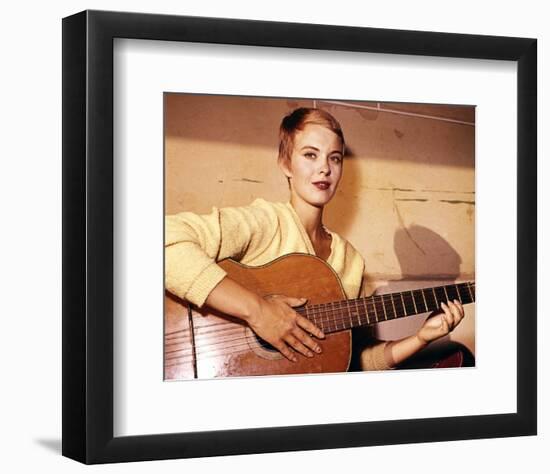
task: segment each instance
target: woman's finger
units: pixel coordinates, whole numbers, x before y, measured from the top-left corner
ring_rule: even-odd
[[[452,317],[452,326],[453,328],[460,322],[461,318],[460,310],[459,309],[455,303],[449,301],[448,303],[447,303],[451,313]]]
[[[292,334],[288,334],[285,339],[285,342],[290,346],[296,351],[307,357],[313,357],[313,352],[311,351],[294,336]]]
[[[441,303],[441,307],[444,311],[442,315],[441,314],[442,320],[442,331],[443,329],[446,335],[450,331],[453,326],[453,317],[451,312],[449,308],[445,303]]]
[[[441,330],[443,334],[444,335],[449,333],[450,331],[450,327],[448,319],[447,320],[448,316],[446,314],[442,314],[441,317]]]
[[[318,338],[322,339],[326,338],[325,337],[324,333],[314,324],[308,319],[302,316],[297,314],[296,322],[298,326],[305,330],[307,333],[312,334]]]
[[[320,345],[315,342],[309,335],[298,327],[293,331],[293,334],[298,340],[302,342],[303,345],[312,350],[318,353],[321,353],[321,349]]]
[[[293,362],[297,362],[297,358],[293,351],[286,345],[284,341],[280,340],[271,344],[285,357],[289,360]]]
[[[462,304],[457,300],[455,298],[454,302],[457,307],[459,310],[461,316],[461,320],[463,318],[465,314],[464,312],[464,308]]]

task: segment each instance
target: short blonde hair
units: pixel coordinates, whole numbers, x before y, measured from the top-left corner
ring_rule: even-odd
[[[345,142],[342,129],[338,121],[329,113],[321,109],[303,107],[296,109],[285,116],[281,123],[279,131],[279,149],[278,160],[290,160],[291,155],[294,147],[294,140],[298,131],[302,131],[307,124],[314,124],[322,126],[330,130],[340,137],[344,151],[345,146]]]

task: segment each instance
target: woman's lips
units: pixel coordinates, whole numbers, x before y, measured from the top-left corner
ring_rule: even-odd
[[[315,182],[313,183],[318,189],[322,190],[326,190],[330,187],[330,183],[326,182]]]

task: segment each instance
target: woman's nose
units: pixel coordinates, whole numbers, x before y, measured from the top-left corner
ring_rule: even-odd
[[[325,176],[330,175],[331,172],[329,164],[327,159],[325,159],[320,162],[319,174],[320,173],[326,174],[325,175]]]

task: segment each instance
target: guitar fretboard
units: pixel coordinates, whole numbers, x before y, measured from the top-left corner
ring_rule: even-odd
[[[300,314],[308,318],[326,333],[330,333],[350,329],[356,327],[369,325],[413,315],[440,310],[442,302],[457,300],[464,304],[475,302],[475,282],[467,282],[441,286],[359,298],[307,306],[296,309]]]

